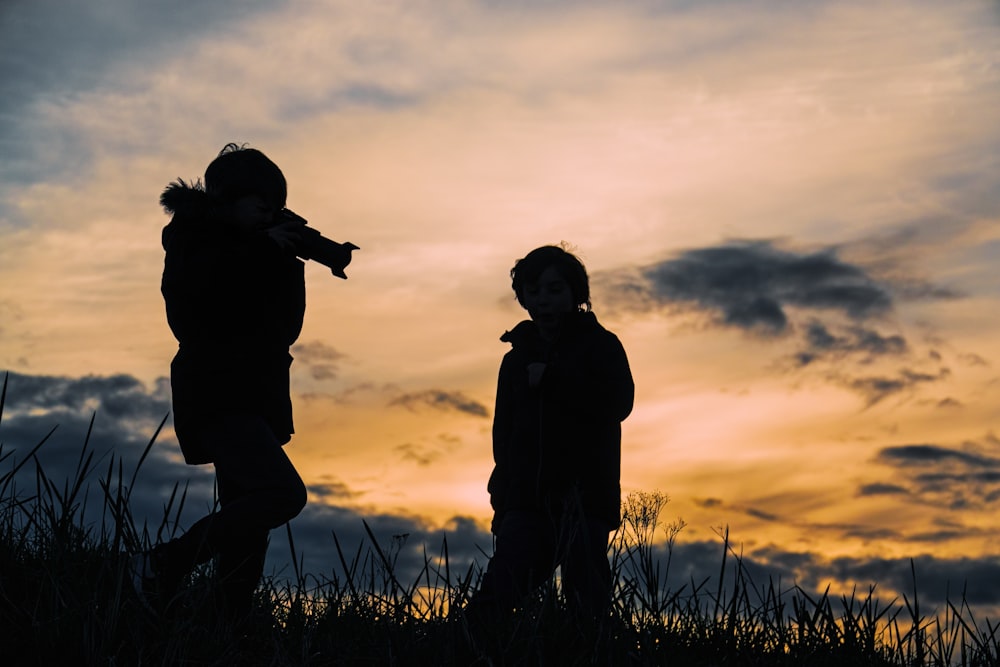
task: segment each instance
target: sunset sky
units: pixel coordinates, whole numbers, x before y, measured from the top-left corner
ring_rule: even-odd
[[[673,567],[715,575],[724,526],[749,563],[804,587],[873,582],[904,591],[914,557],[932,596],[969,581],[979,603],[1000,601],[1000,277],[1000,3],[983,1],[703,2],[290,1],[216,2],[181,11],[175,2],[12,0],[0,6],[0,370],[11,373],[0,441],[17,456],[60,425],[41,453],[50,477],[73,471],[91,415],[97,454],[133,463],[169,409],[168,366],[175,349],[159,293],[163,188],[175,178],[196,179],[227,141],[259,147],[281,166],[289,182],[288,205],[329,237],[361,246],[343,282],[317,264],[307,267],[308,306],[292,377],[297,433],[287,450],[311,489],[311,505],[292,525],[313,569],[333,567],[331,533],[359,536],[363,518],[385,535],[411,533],[410,545],[434,550],[445,530],[454,544],[489,549],[490,428],[502,333],[524,317],[509,288],[510,265],[538,245],[567,242],[592,273],[594,311],[626,346],[636,383],[636,408],[624,425],[622,492],[659,490],[671,496],[663,518],[685,520]],[[211,469],[182,466],[168,421],[132,492],[137,511],[154,517],[174,482],[191,480],[192,519],[211,499]],[[279,568],[289,549],[276,538],[270,563]]]

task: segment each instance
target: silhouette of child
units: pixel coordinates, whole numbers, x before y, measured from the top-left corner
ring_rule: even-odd
[[[168,323],[180,346],[170,366],[175,430],[186,464],[214,464],[220,508],[196,522],[186,533],[133,558],[133,579],[142,601],[165,607],[188,572],[215,557],[220,607],[236,621],[251,610],[252,595],[262,575],[269,531],[296,517],[307,501],[304,484],[282,448],[293,432],[292,408],[289,390],[290,347],[299,335],[305,311],[304,265],[293,252],[300,222],[275,224],[275,215],[286,205],[286,180],[278,167],[259,150],[228,144],[206,169],[204,186],[178,180],[167,187],[159,200],[172,219],[162,232],[165,261],[161,287]]]
[[[631,412],[635,390],[626,354],[618,338],[600,325],[591,309],[588,276],[580,259],[560,247],[546,246],[535,249],[516,263],[510,273],[515,297],[530,316],[500,338],[513,346],[503,357],[499,372],[493,429],[494,468],[488,484],[494,516],[495,549],[480,586],[465,610],[471,624],[490,623],[507,614],[560,567],[563,591],[569,608],[580,614],[583,621],[596,621],[607,613],[613,581],[607,557],[608,537],[620,522],[620,473],[621,423]]]

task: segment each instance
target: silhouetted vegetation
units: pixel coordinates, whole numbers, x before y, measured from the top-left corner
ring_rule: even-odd
[[[404,537],[381,545],[369,529],[367,545],[348,553],[334,535],[330,550],[344,576],[318,579],[296,568],[291,582],[267,577],[257,591],[253,616],[239,627],[222,623],[213,612],[211,568],[195,571],[185,592],[155,616],[144,609],[132,590],[127,555],[146,547],[178,517],[186,496],[179,492],[167,499],[161,525],[137,527],[130,511],[130,492],[158,430],[134,470],[126,470],[117,457],[96,469],[89,433],[82,444],[74,476],[65,480],[50,479],[34,456],[47,437],[29,451],[3,446],[0,426],[0,533],[0,629],[4,664],[140,665],[145,664],[250,665],[420,665],[515,664],[682,665],[686,666],[761,665],[983,666],[998,664],[997,628],[961,603],[948,606],[944,617],[924,617],[916,593],[885,603],[870,589],[862,595],[836,596],[752,581],[723,532],[718,580],[692,581],[677,590],[667,585],[673,544],[684,524],[663,524],[659,516],[668,499],[662,493],[634,493],[624,501],[624,521],[609,550],[617,581],[612,616],[595,631],[583,631],[564,613],[557,580],[550,583],[518,611],[507,626],[493,628],[487,636],[470,637],[459,611],[482,573],[475,566],[457,572],[450,568],[447,541],[425,559],[423,569],[413,581],[399,581],[394,566]],[[85,522],[86,489],[96,482],[100,489],[102,522]],[[35,475],[30,490],[14,484],[29,471]],[[7,385],[0,396],[0,423]]]

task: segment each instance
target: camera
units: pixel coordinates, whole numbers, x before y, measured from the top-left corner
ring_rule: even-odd
[[[306,220],[287,208],[281,210],[275,217],[276,223],[299,222],[303,225],[299,231],[300,239],[295,247],[295,254],[302,259],[315,261],[329,268],[334,276],[347,280],[344,270],[351,261],[352,257],[352,251],[361,248],[350,242],[340,243],[326,238],[317,230],[308,226]]]

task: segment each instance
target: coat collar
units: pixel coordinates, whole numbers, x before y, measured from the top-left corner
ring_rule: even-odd
[[[512,329],[505,332],[499,339],[503,342],[509,343],[515,348],[525,346],[538,346],[543,343],[536,324],[530,320],[523,320]],[[571,313],[565,317],[558,339],[562,340],[574,337],[583,331],[599,326],[596,317],[592,311]]]

